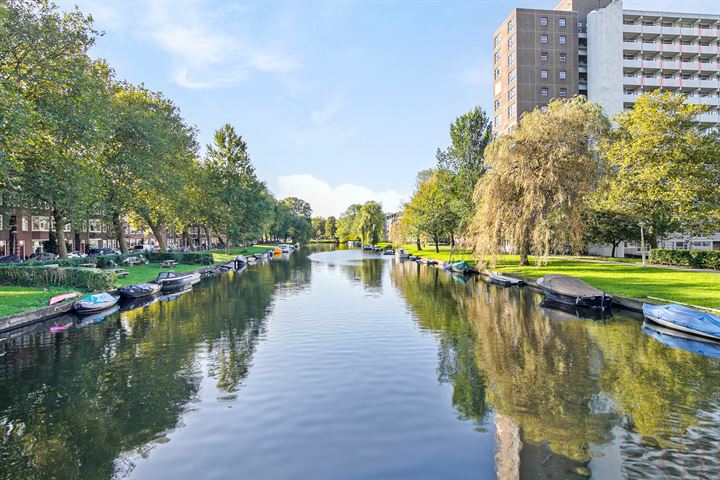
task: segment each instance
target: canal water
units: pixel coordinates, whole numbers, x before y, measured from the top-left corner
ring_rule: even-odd
[[[494,287],[477,278],[465,279],[434,268],[356,250],[321,251],[304,248],[293,255],[200,283],[189,293],[116,314],[99,323],[51,335],[43,324],[29,331],[0,335],[0,478],[236,478],[259,479],[312,478],[324,479],[523,478],[717,478],[720,465],[720,360],[667,346],[642,331],[642,321],[622,314],[602,319],[585,319],[541,305],[542,297],[527,289]]]

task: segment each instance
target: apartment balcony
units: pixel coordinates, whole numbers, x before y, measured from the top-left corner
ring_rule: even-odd
[[[663,60],[662,62],[661,60],[661,68],[666,71],[675,71],[679,70],[681,66],[681,62],[677,61],[667,61]]]
[[[663,87],[674,88],[681,87],[681,80],[676,78],[671,79],[667,79],[663,78],[661,83]]]
[[[715,38],[719,36],[720,36],[720,30],[716,29],[699,29],[699,34],[701,37],[708,38]]]
[[[642,85],[646,87],[657,87],[661,86],[661,79],[657,78],[642,78]]]
[[[696,89],[700,87],[700,80],[696,79],[681,79],[681,87],[683,88],[687,88]]]
[[[659,44],[661,53],[662,52],[673,53],[680,53],[681,51],[680,46],[676,44]]]
[[[630,86],[642,86],[643,84],[642,79],[639,77],[631,77],[625,76],[623,79],[623,85]]]
[[[674,37],[681,35],[681,28],[679,27],[662,27],[661,35],[665,36],[669,36]]]
[[[642,50],[645,51],[660,51],[660,45],[662,45],[658,43],[646,42],[642,42]]]
[[[699,71],[700,69],[699,62],[682,62],[681,61],[680,66],[683,71]]]
[[[680,33],[682,36],[686,36],[693,37],[699,36],[699,29],[695,28],[688,28],[684,27],[680,29]]]
[[[699,88],[704,89],[716,89],[720,88],[720,83],[717,79],[713,80],[707,79],[709,80],[699,80]]]
[[[646,70],[657,70],[661,68],[661,61],[651,60],[643,60],[642,63],[642,68]]]
[[[700,52],[700,47],[696,45],[680,45],[679,47],[683,53],[691,53],[696,54]],[[707,48],[709,47],[704,47]]]
[[[636,42],[634,41],[630,42],[626,41],[623,41],[623,50],[629,52],[636,53],[640,51],[641,50],[641,46],[640,42]]]
[[[718,46],[699,46],[699,53],[704,54],[706,54],[717,55],[719,50],[718,51]]]
[[[642,26],[640,25],[633,25],[623,24],[622,29],[623,32],[631,33],[635,33],[638,34],[642,32]]]
[[[631,60],[623,59],[623,67],[629,69],[638,69],[642,67],[642,61],[640,60]]]
[[[587,65],[579,65],[578,68],[579,73],[587,73]]]
[[[698,114],[697,120],[702,123],[711,123],[715,124],[719,122],[720,120],[720,116],[714,114],[707,113],[699,115]]]
[[[657,35],[661,34],[661,27],[659,26],[642,26],[641,29],[642,34],[649,35]]]
[[[629,103],[633,104],[636,102],[640,95],[630,94],[624,94],[623,97],[623,102],[625,103]]]
[[[699,62],[698,66],[700,71],[714,73],[719,71],[720,69],[720,65],[715,61],[711,61],[713,62]]]

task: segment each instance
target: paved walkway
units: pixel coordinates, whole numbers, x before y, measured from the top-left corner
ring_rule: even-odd
[[[619,262],[621,261],[598,260],[574,257],[570,256],[557,256],[552,258],[591,263],[597,263],[615,265],[629,266],[642,267],[641,263]],[[700,269],[697,268],[674,266],[667,265],[649,264],[644,268],[651,268],[671,270],[691,272],[720,274],[720,270]]]

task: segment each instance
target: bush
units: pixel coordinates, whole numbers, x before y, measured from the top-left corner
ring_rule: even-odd
[[[95,269],[69,267],[65,268],[41,266],[16,265],[0,267],[0,284],[15,286],[58,286],[92,290],[108,290],[114,288],[117,276],[112,272]]]
[[[160,262],[166,260],[174,260],[178,263],[185,264],[190,264],[209,265],[214,263],[214,258],[212,253],[184,252],[148,252],[145,257],[152,262]]]
[[[680,250],[658,249],[651,250],[651,261],[654,263],[681,266],[689,266],[694,268],[709,269],[720,269],[720,251],[706,250]]]

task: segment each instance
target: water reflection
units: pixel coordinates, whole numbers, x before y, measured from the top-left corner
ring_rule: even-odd
[[[640,322],[620,314],[606,322],[579,319],[574,313],[538,308],[542,297],[526,289],[501,289],[475,280],[473,294],[438,269],[417,269],[415,265],[399,264],[391,272],[392,278],[412,308],[422,326],[439,334],[443,345],[451,349],[440,356],[466,359],[471,351],[473,367],[465,367],[477,381],[476,392],[485,389],[486,399],[494,411],[499,450],[496,467],[503,476],[545,473],[555,478],[584,477],[596,466],[615,473],[632,471],[639,476],[670,475],[680,468],[687,477],[702,477],[708,468],[718,468],[717,435],[720,389],[720,367],[717,361],[682,350],[671,349],[642,333]],[[619,461],[611,465],[590,461],[607,453],[618,441],[622,444]],[[654,458],[662,458],[663,462],[645,470],[640,467]],[[463,391],[467,375],[450,380]],[[455,407],[462,412],[462,401]]]

